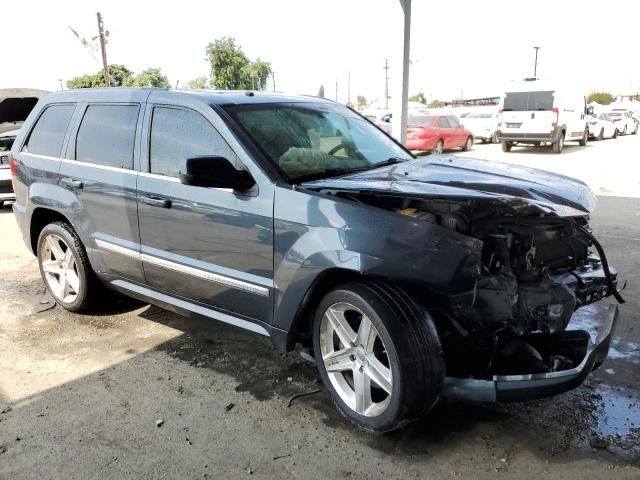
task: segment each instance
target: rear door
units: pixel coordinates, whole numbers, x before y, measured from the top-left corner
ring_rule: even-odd
[[[148,134],[145,171],[140,174],[138,185],[142,256],[147,284],[158,290],[210,307],[254,320],[270,323],[272,314],[273,260],[273,187],[266,182],[261,184],[257,174],[251,172],[258,183],[251,191],[240,193],[227,189],[198,187],[179,183],[179,171],[184,171],[186,159],[201,156],[222,156],[234,162],[239,169],[245,167],[220,132],[227,128],[211,107],[200,104],[168,105],[162,102],[166,93],[151,94],[145,130]]]
[[[521,135],[525,137],[529,135],[539,136],[550,135],[556,115],[553,111],[554,105],[554,91],[527,91],[525,92],[507,92],[504,99],[503,110],[503,117],[502,132],[508,134]]]
[[[144,279],[141,263],[138,257],[139,249],[139,235],[136,194],[136,174],[134,163],[138,149],[136,142],[141,126],[140,118],[143,110],[143,102],[127,102],[123,103],[86,103],[82,105],[75,132],[69,143],[69,158],[62,161],[60,169],[60,181],[65,197],[60,203],[76,206],[70,213],[72,222],[86,247],[93,266],[99,272],[118,276],[137,281]]]
[[[437,125],[438,131],[438,137],[443,139],[445,149],[452,148],[455,144],[455,139],[453,134],[452,127],[447,116],[439,116]]]
[[[461,126],[460,122],[456,116],[451,115],[447,117],[449,123],[451,127],[452,143],[451,147],[459,147],[463,146],[466,140],[466,134],[465,130]]]

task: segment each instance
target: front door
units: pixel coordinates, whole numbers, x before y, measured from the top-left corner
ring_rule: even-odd
[[[141,255],[147,284],[156,289],[208,307],[268,323],[272,317],[273,272],[273,189],[259,183],[249,192],[238,193],[230,190],[183,185],[179,180],[179,171],[183,171],[186,159],[201,156],[223,156],[242,168],[237,156],[212,123],[222,122],[213,111],[203,112],[194,109],[150,103],[147,109],[146,130],[148,134],[147,169],[141,172],[138,181],[138,205],[141,240]]]

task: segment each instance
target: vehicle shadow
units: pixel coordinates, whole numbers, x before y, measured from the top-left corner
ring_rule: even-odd
[[[553,152],[551,145],[543,146],[514,145],[509,153],[509,154],[524,154],[547,155],[551,154],[554,155],[558,155]],[[588,142],[587,145],[583,146],[571,144],[565,144],[563,151],[559,154],[559,156],[575,154],[591,147]]]

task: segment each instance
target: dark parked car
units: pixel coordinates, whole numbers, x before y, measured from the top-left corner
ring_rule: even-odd
[[[187,92],[141,89],[103,89],[58,92],[41,100],[24,125],[13,146],[10,160],[17,199],[13,209],[27,245],[36,255],[46,287],[61,306],[73,312],[89,309],[100,301],[102,285],[185,315],[214,319],[268,337],[282,350],[307,349],[315,355],[321,378],[339,409],[354,423],[371,430],[393,430],[429,410],[441,396],[494,402],[539,398],[573,389],[606,358],[618,307],[604,308],[590,315],[589,332],[572,322],[573,311],[612,295],[619,299],[616,274],[586,223],[596,199],[585,183],[546,172],[463,158],[416,159],[367,120],[343,106],[327,100],[248,92]]]

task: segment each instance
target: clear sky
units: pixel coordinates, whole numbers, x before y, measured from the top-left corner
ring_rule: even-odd
[[[339,101],[347,101],[347,73],[351,71],[351,96],[365,95],[369,100],[384,96],[384,58],[389,58],[391,76],[399,75],[400,61],[398,45],[401,32],[401,10],[398,0],[224,0],[179,2],[102,0],[67,0],[47,1],[23,0],[2,2],[3,64],[0,87],[29,87],[58,90],[60,80],[101,69],[67,27],[71,25],[87,38],[96,34],[96,11],[102,12],[109,33],[108,62],[119,63],[137,71],[147,67],[160,67],[174,85],[209,73],[204,51],[206,43],[222,36],[234,36],[249,57],[270,61],[276,74],[276,89],[292,93],[316,94],[322,83],[328,97],[334,98],[337,79]],[[515,1],[413,0],[410,93],[424,91],[428,98],[445,98],[498,95],[508,81],[532,75],[535,44],[541,47],[537,75],[582,90],[604,89],[616,94],[640,91],[640,63],[638,59],[640,1],[636,0],[599,1],[555,0]]]

